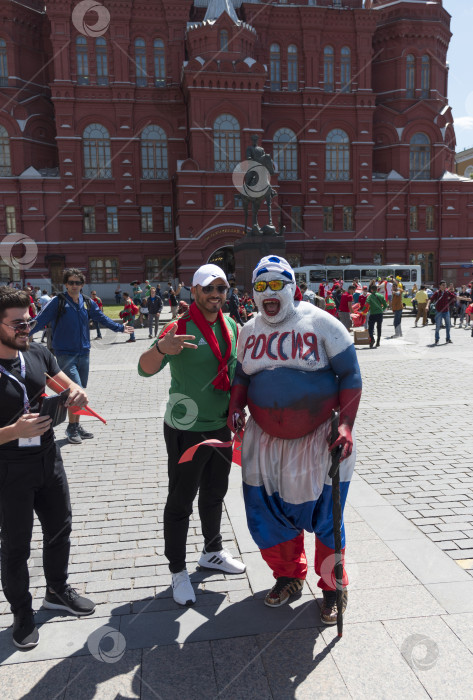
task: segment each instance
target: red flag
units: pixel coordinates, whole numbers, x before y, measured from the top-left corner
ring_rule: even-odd
[[[223,442],[219,440],[214,439],[210,439],[199,443],[189,448],[184,452],[179,460],[179,463],[184,463],[192,460],[197,450],[200,446],[225,447],[231,447],[233,442]]]
[[[241,467],[242,465],[242,449],[243,429],[234,435],[233,445],[232,462]]]
[[[216,439],[211,439],[203,441],[189,448],[184,452],[179,460],[179,464],[191,461],[196,453],[197,449],[201,446],[222,447],[227,448],[233,446],[232,461],[239,466],[241,466],[241,448],[243,433],[242,429],[239,434],[235,434],[233,441],[223,442]]]
[[[88,406],[85,407],[81,409],[78,407],[71,407],[71,410],[74,415],[83,415],[92,416],[99,419],[99,420],[105,424],[107,423],[105,419],[101,417],[101,416]]]

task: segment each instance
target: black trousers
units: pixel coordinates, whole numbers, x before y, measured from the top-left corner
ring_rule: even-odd
[[[44,452],[35,456],[21,455],[21,448],[4,456],[0,455],[0,537],[1,579],[4,595],[10,604],[12,612],[16,613],[22,609],[31,609],[32,599],[29,589],[29,576],[27,561],[29,557],[35,511],[41,524],[43,535],[43,567],[47,585],[59,592],[67,582],[72,517],[68,484],[59,448],[54,443]]]
[[[374,328],[376,323],[377,329],[377,341],[379,342],[381,338],[381,331],[383,319],[383,314],[370,314],[368,321],[368,326],[370,342],[374,344]]]
[[[190,516],[193,510],[193,502],[199,490],[198,506],[206,552],[213,552],[222,550],[222,538],[220,532],[223,499],[228,489],[228,479],[231,466],[232,448],[199,447],[191,462],[179,464],[179,459],[187,448],[208,439],[217,439],[227,443],[231,438],[231,432],[226,426],[218,430],[205,433],[179,430],[172,428],[164,423],[164,434],[168,455],[169,492],[164,512],[164,525],[165,555],[169,562],[169,568],[172,573],[177,573],[186,567],[186,543]]]

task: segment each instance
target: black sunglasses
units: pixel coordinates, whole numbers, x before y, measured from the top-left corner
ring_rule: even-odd
[[[227,287],[224,285],[216,285],[218,286],[210,285],[205,285],[207,286],[202,286],[202,290],[204,294],[208,294],[214,291],[215,289],[220,294],[222,294],[227,291]]]
[[[68,281],[67,280],[66,285],[73,286],[81,286],[83,283],[80,281]]]

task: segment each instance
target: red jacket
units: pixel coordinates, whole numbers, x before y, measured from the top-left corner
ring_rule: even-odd
[[[447,312],[456,299],[456,294],[447,290],[443,291],[439,290],[433,294],[430,299],[430,303],[435,303],[436,311],[439,312]]]

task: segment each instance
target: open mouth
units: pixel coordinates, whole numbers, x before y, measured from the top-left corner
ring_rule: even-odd
[[[263,306],[265,313],[269,316],[273,316],[277,315],[280,309],[280,304],[279,300],[275,299],[268,299],[263,302]]]

